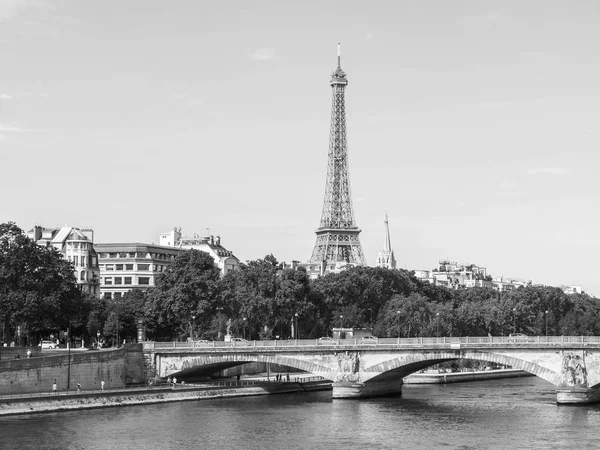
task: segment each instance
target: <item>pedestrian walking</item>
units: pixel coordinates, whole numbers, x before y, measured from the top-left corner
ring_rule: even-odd
[[[52,386],[52,393],[56,395],[58,395],[57,383],[56,379],[55,379]]]
[[[31,357],[32,353],[31,349],[28,348],[27,353],[27,358],[29,359]]]
[[[174,388],[176,387],[177,379],[176,377],[173,377],[173,388]]]
[[[104,379],[103,381],[102,379],[100,385],[101,386],[101,390],[104,391],[105,383]]]
[[[290,382],[290,377],[288,372],[286,375],[286,381],[289,382]]]
[[[78,394],[79,392],[80,394],[81,388],[81,384],[78,382],[76,386]]]

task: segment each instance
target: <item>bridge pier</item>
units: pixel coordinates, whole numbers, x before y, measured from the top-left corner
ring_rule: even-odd
[[[337,399],[356,399],[386,396],[398,396],[402,395],[402,391],[403,379],[397,380],[375,381],[365,383],[344,381],[334,382],[333,385],[332,398]]]
[[[559,404],[564,404],[579,405],[600,402],[600,388],[592,388],[581,386],[571,386],[569,387],[560,387],[556,390],[557,402]]]

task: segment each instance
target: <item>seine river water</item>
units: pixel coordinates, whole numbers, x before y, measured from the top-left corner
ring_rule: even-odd
[[[209,400],[5,417],[0,417],[0,449],[139,449],[330,449],[551,449],[600,448],[600,406],[556,406],[553,386],[534,377],[444,385],[405,385],[403,397],[363,400],[332,400],[329,391],[311,393]]]

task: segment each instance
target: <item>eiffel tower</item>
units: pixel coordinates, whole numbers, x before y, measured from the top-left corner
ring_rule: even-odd
[[[330,82],[332,89],[332,106],[330,130],[327,175],[325,193],[320,225],[316,232],[316,242],[309,263],[320,263],[327,269],[345,264],[358,265],[364,265],[365,261],[359,238],[360,230],[355,223],[349,180],[345,104],[345,91],[348,81],[345,72],[341,69],[340,56],[340,44],[338,44],[337,68],[332,74]]]

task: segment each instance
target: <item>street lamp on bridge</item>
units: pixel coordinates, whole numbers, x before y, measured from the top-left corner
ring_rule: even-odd
[[[223,307],[217,307],[216,310],[217,310],[218,328],[218,340],[221,340],[221,335],[222,315]]]
[[[295,337],[297,341],[299,338],[298,320],[298,313],[295,313]]]
[[[513,333],[516,333],[516,308],[517,307],[513,308]]]
[[[244,339],[246,339],[246,322],[247,318],[245,317],[243,317],[243,331]]]
[[[397,330],[398,340],[400,337],[400,310],[398,310],[397,313]]]
[[[194,335],[195,321],[196,317],[197,316],[193,315],[192,316],[191,332],[190,334],[192,342],[194,342]]]
[[[439,337],[439,312],[437,312],[436,315],[436,337]]]
[[[545,334],[547,338],[548,336],[548,327],[547,316],[549,312],[547,309],[544,313],[545,319]]]

